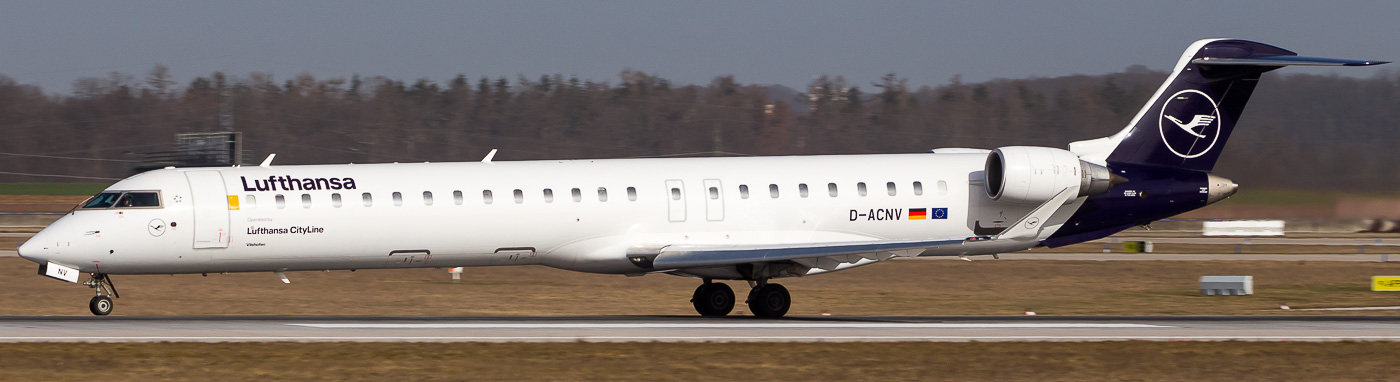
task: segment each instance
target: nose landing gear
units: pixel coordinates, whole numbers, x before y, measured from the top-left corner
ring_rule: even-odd
[[[113,297],[120,298],[109,276],[105,274],[92,274],[90,279],[82,284],[96,290],[96,295],[90,300],[89,307],[93,315],[104,316],[110,314],[114,308]]]

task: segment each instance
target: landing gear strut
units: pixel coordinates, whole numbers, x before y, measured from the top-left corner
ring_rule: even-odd
[[[691,301],[697,312],[704,316],[722,317],[730,313],[734,307],[735,301],[735,295],[731,288],[725,284],[721,283],[713,283],[707,278],[695,291]]]
[[[790,307],[791,299],[790,295],[786,288],[778,284],[768,283],[761,281],[751,291],[748,296],[747,303],[754,315],[758,317],[769,318],[779,318],[785,315],[788,311]]]
[[[109,276],[105,274],[92,274],[91,278],[83,284],[96,290],[96,295],[90,301],[89,306],[90,310],[94,315],[103,316],[110,314],[114,307],[113,297],[120,298]]]

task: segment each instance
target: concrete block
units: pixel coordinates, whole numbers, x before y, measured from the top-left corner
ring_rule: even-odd
[[[1208,221],[1203,223],[1203,236],[1284,236],[1285,222],[1281,220],[1229,220],[1227,221]]]
[[[1253,294],[1253,283],[1252,276],[1245,275],[1243,276],[1201,276],[1199,282],[1199,288],[1202,294],[1208,296],[1241,296]]]

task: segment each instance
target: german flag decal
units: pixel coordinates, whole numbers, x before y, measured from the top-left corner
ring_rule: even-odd
[[[927,208],[909,208],[908,220],[927,220]]]

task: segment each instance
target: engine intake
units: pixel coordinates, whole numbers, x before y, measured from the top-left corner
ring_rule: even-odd
[[[1067,187],[1076,188],[1078,197],[1095,195],[1104,193],[1117,184],[1124,183],[1126,179],[1112,174],[1106,167],[1080,160],[1076,154],[1065,150],[1045,147],[1011,146],[996,149],[989,153],[985,167],[985,188],[988,196],[994,200],[1014,203],[1037,204],[1045,202]]]

